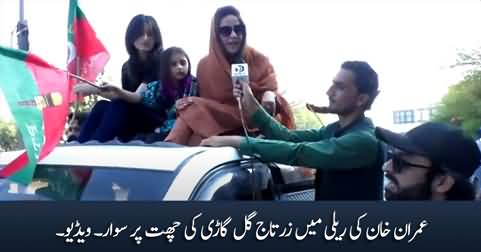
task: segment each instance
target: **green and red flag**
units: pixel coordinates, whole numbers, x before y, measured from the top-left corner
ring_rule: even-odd
[[[87,19],[85,15],[80,8],[77,0],[70,0],[68,20],[68,53],[67,68],[69,72],[77,75],[94,83],[99,73],[103,71],[105,65],[108,61],[110,57],[109,53],[99,39],[98,39],[94,30]],[[71,87],[75,84],[76,80],[71,77],[70,82]],[[71,95],[70,103],[75,100],[75,96]]]
[[[0,177],[6,177],[26,185],[31,182],[37,162],[49,154],[54,148],[62,137],[69,109],[68,99],[71,91],[66,72],[52,66],[36,56],[27,52],[4,47],[0,47],[0,88],[6,99],[22,137],[26,151],[19,156],[0,171]]]

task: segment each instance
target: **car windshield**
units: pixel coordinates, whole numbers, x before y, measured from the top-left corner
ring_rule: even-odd
[[[77,167],[53,165],[38,165],[36,169],[32,182],[28,185],[23,185],[15,182],[15,178],[9,179],[0,179],[0,201],[7,200],[78,200],[101,201],[144,200],[162,200],[170,185],[175,175],[174,172],[128,168],[86,167]]]

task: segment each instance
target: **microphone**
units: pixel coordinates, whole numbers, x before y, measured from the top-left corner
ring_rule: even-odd
[[[231,66],[231,74],[232,82],[234,86],[234,89],[236,84],[249,81],[248,70],[248,64],[244,62],[244,60],[240,57],[236,58]],[[245,120],[243,114],[243,108],[241,100],[241,97],[237,96],[236,98],[238,105],[238,107],[240,114],[241,121],[243,128],[245,136],[247,137],[249,136]],[[248,137],[247,140],[248,142]]]
[[[248,64],[244,62],[245,61],[241,58],[237,58],[231,66],[231,73],[232,83],[235,84],[241,83],[250,81],[249,80],[248,69]],[[236,98],[240,104],[240,97],[236,97]]]
[[[249,79],[248,68],[248,64],[244,61],[240,55],[233,60],[231,67],[231,76],[234,89],[236,84],[247,82],[248,84]],[[246,122],[244,117],[243,108],[240,95],[236,97],[236,98],[240,115],[241,122],[247,144],[250,144],[249,135]],[[251,187],[256,188],[257,179],[256,178],[256,167],[253,162],[252,164],[250,174],[251,172]],[[255,190],[252,190],[252,198],[254,199],[256,198],[256,194]]]

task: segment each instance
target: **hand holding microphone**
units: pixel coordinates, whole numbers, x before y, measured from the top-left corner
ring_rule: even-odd
[[[238,63],[236,64],[232,64],[231,67],[231,74],[233,85],[233,95],[239,102],[243,94],[242,91],[243,86],[247,85],[248,86],[249,85],[248,66],[247,64],[243,63]],[[243,62],[240,58],[239,62]]]
[[[242,58],[239,58],[238,61],[241,64],[232,64],[231,69],[231,74],[233,86],[233,95],[237,100],[240,117],[242,125],[246,139],[248,139],[249,134],[245,120],[244,115],[244,107],[242,102],[243,92],[243,87],[249,86],[248,65],[243,62]]]
[[[243,88],[246,84],[248,87],[249,83],[241,83],[241,81],[237,80],[235,81],[233,81],[233,96],[237,99],[239,100],[240,99],[243,97]]]
[[[232,64],[231,73],[232,80],[233,84],[233,95],[239,103],[239,105],[243,107],[244,112],[248,115],[250,115],[254,113],[259,105],[258,104],[256,99],[250,87],[249,82],[248,69],[248,65],[244,63],[240,64]]]

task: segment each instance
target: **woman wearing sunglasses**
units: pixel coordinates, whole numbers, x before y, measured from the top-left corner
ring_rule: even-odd
[[[242,127],[240,115],[236,100],[233,95],[233,86],[231,76],[231,64],[244,62],[248,64],[250,85],[255,95],[264,106],[269,108],[276,118],[289,128],[294,127],[293,116],[288,104],[277,92],[277,83],[272,65],[266,57],[252,48],[246,45],[246,27],[237,9],[228,5],[217,10],[212,21],[211,30],[209,54],[200,61],[198,65],[199,97],[194,97],[190,100],[184,100],[177,109],[179,114],[175,126],[166,140],[185,145],[198,145],[202,139],[215,135],[232,134],[242,134]]]

